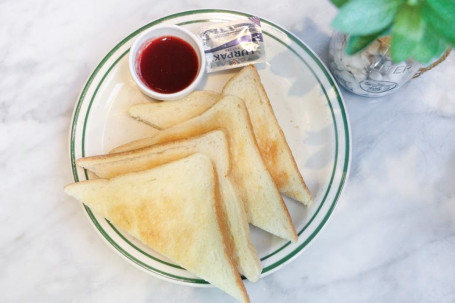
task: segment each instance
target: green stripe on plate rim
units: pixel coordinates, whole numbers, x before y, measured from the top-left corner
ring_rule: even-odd
[[[263,269],[263,273],[283,264],[302,250],[315,236],[325,224],[333,211],[345,183],[349,161],[350,146],[349,145],[349,130],[347,124],[347,119],[343,103],[338,90],[332,78],[320,61],[306,45],[291,33],[267,20],[262,19],[260,21],[278,29],[299,46],[318,64],[331,86],[334,90],[338,101],[343,119],[343,124],[346,136],[346,153],[344,161],[343,172],[339,189],[330,208],[322,221],[308,239],[283,258]],[[74,179],[77,183],[79,180],[75,163],[75,138],[77,122],[81,107],[88,90],[99,71],[115,52],[128,41],[142,31],[156,24],[179,17],[204,13],[225,13],[249,17],[252,15],[226,10],[194,10],[171,15],[152,22],[135,31],[124,39],[109,52],[98,65],[92,73],[82,91],[75,110],[72,124],[70,148],[72,169]],[[144,263],[128,253],[110,238],[98,222],[89,208],[85,207],[88,214],[94,224],[106,240],[123,255],[141,267],[172,279],[200,284],[207,284],[207,282],[201,279],[196,279],[178,276],[164,272]],[[285,46],[301,59],[304,64],[309,68],[320,85],[329,104],[334,122],[336,144],[335,157],[336,161],[338,157],[338,136],[336,122],[332,106],[330,102],[326,91],[320,80],[305,60],[295,51],[276,37],[266,32],[263,32]],[[82,145],[82,155],[85,156],[84,140],[85,142],[85,130],[91,105],[100,86],[109,72],[129,50],[127,50],[114,62],[102,78],[95,91],[93,96],[90,101],[89,107],[84,121]],[[316,212],[310,220],[302,229],[298,234],[302,233],[318,214],[325,201],[332,184],[337,163],[335,162],[328,188],[321,203]],[[126,242],[140,252],[151,258],[164,264],[178,268],[180,267],[158,259],[144,252],[125,239],[114,227],[115,232],[121,236]],[[270,254],[260,259],[263,260],[277,253],[290,244],[290,241]],[[194,21],[183,22],[178,25],[181,25],[205,21],[208,20],[192,20]],[[87,173],[85,172],[86,178],[88,179]],[[106,221],[112,226],[109,221]]]

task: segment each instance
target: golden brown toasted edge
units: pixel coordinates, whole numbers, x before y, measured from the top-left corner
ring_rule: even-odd
[[[267,99],[267,104],[269,108],[273,114],[273,122],[276,126],[280,134],[284,140],[284,147],[291,156],[292,162],[293,167],[296,172],[301,185],[311,199],[306,203],[302,196],[302,201],[296,200],[300,202],[307,206],[311,205],[312,201],[312,197],[310,192],[299,170],[291,149],[290,148],[286,138],[282,129],[278,122],[273,109],[271,103],[264,87],[261,80],[259,73],[254,65],[249,65],[241,69],[237,74],[230,78],[223,88],[223,89],[228,86],[228,84],[235,80],[236,78],[241,76],[241,74],[249,71],[253,72],[259,86],[259,87],[263,94]],[[297,195],[299,194],[293,193],[288,193],[288,195]],[[277,184],[278,187],[281,184]]]
[[[192,116],[186,117],[188,118],[179,122],[168,125],[167,127],[163,127],[155,124],[150,121],[142,119],[140,116],[135,113],[135,110],[143,106],[148,106],[151,104],[159,108],[170,108],[179,104],[186,101],[184,99],[190,96],[194,97],[194,95],[207,94],[214,98],[218,99],[222,97],[220,94],[214,91],[208,90],[201,90],[199,91],[195,91],[188,96],[182,98],[171,102],[164,102],[164,101],[152,103],[144,103],[132,105],[127,111],[129,116],[158,130],[162,130],[173,126],[183,122],[203,113],[216,103],[216,101],[209,106],[203,108],[199,113]]]
[[[264,95],[267,99],[267,102],[266,102],[268,106],[271,110],[273,114],[274,122],[281,135],[284,140],[284,146],[287,150],[291,156],[292,164],[296,172],[302,187],[304,188],[310,198],[310,201],[305,205],[309,206],[312,201],[312,197],[310,192],[299,170],[293,154],[291,149],[290,148],[285,135],[281,127],[278,122],[276,117],[265,89],[260,78],[260,76],[257,70],[253,64],[252,68],[255,75],[259,82],[260,88]],[[294,193],[290,193],[294,195],[296,194]]]
[[[161,128],[157,125],[153,124],[153,123],[146,120],[141,119],[139,116],[134,115],[130,114],[129,110],[128,113],[130,116],[131,117],[138,121],[146,124],[159,131],[163,129]]]
[[[237,285],[244,303],[249,303],[250,301],[243,282],[238,271],[234,256],[234,249],[233,240],[230,236],[226,215],[223,209],[222,204],[222,200],[220,191],[219,187],[218,176],[215,168],[212,162],[212,167],[215,183],[215,211],[219,225],[223,241],[225,248],[225,254],[227,255],[231,268],[234,272],[235,278],[235,282]]]
[[[261,153],[255,136],[254,135],[252,123],[245,104],[243,100],[237,97],[236,98],[240,101],[239,105],[242,109],[242,110],[245,114],[246,119],[248,127],[250,130],[252,134],[252,141],[255,146],[261,160],[264,168],[268,171],[267,166],[263,158]],[[297,242],[298,238],[293,222],[288,209],[280,193],[279,195],[281,208],[285,210],[285,212],[288,222],[292,229],[293,237],[292,242]],[[275,184],[275,187],[278,192],[278,188],[276,183],[274,179],[272,178],[271,178],[273,183]],[[226,131],[225,134],[228,139],[228,143],[229,141],[229,135]],[[229,153],[232,153],[231,149]],[[230,149],[230,145],[228,145],[229,147]]]
[[[107,179],[92,179],[88,180],[84,180],[68,184],[65,187],[64,185],[64,190],[68,195],[72,196],[70,193],[72,187],[77,186],[76,184],[78,184],[83,183],[81,184],[88,183],[96,183],[105,184],[107,183]]]
[[[93,162],[97,163],[101,163],[113,161],[120,161],[133,158],[137,156],[141,156],[146,154],[150,150],[168,145],[169,146],[181,144],[202,139],[213,134],[220,133],[224,140],[223,140],[229,152],[228,136],[225,129],[219,128],[208,132],[186,138],[173,141],[164,142],[128,151],[121,152],[117,152],[106,154],[80,158],[76,160],[76,165],[86,169],[90,169],[90,164]],[[229,175],[231,170],[231,161],[229,161],[227,169],[227,175]]]

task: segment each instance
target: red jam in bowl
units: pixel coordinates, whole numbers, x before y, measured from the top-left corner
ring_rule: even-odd
[[[155,39],[149,42],[138,52],[136,66],[137,72],[143,83],[152,90],[159,93],[168,94],[179,92],[189,86],[196,78],[198,71],[199,63],[197,54],[193,47],[187,42],[175,36],[164,36]]]

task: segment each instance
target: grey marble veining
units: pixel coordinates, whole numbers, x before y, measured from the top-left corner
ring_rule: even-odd
[[[199,8],[228,8],[253,13],[286,27],[308,44],[325,61],[327,57],[327,46],[331,33],[330,22],[336,11],[327,1],[264,1],[260,3],[240,1],[170,1],[91,1],[24,0],[0,2],[0,220],[0,302],[232,302],[231,298],[217,290],[185,287],[162,281],[138,270],[123,260],[106,245],[92,228],[80,206],[63,193],[62,187],[72,181],[67,147],[69,126],[73,107],[86,78],[102,57],[121,39],[137,28],[157,18],[180,11]],[[351,123],[353,152],[350,179],[340,202],[327,226],[297,260],[256,283],[245,283],[253,302],[455,302],[455,94],[453,84],[455,77],[455,55],[451,54],[443,64],[405,86],[396,93],[380,100],[365,99],[343,91]]]

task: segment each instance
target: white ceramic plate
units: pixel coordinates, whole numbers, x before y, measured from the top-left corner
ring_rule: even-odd
[[[276,115],[293,153],[299,168],[314,198],[314,202],[309,208],[289,199],[285,200],[299,236],[297,244],[282,240],[251,226],[252,240],[259,252],[263,268],[262,276],[269,274],[295,258],[314,238],[325,224],[333,211],[347,178],[350,164],[350,140],[349,123],[341,95],[332,77],[320,60],[302,41],[284,29],[266,20],[262,20],[267,63],[256,65]],[[135,37],[150,26],[162,23],[182,25],[197,34],[201,26],[211,22],[229,21],[250,15],[238,12],[219,10],[199,10],[180,13],[157,20],[139,29],[124,39],[110,51],[94,70],[83,89],[74,111],[70,136],[70,153],[74,182],[91,178],[86,171],[75,166],[75,160],[81,157],[106,153],[114,147],[129,141],[149,136],[156,132],[153,128],[134,120],[127,115],[127,109],[131,104],[149,102],[148,98],[141,94],[130,77],[128,69],[128,57],[129,49]],[[208,284],[142,244],[85,207],[85,211],[96,229],[111,247],[127,260],[143,270],[169,281],[196,286],[203,286]],[[235,71],[209,74],[198,88],[219,91],[227,80]]]

